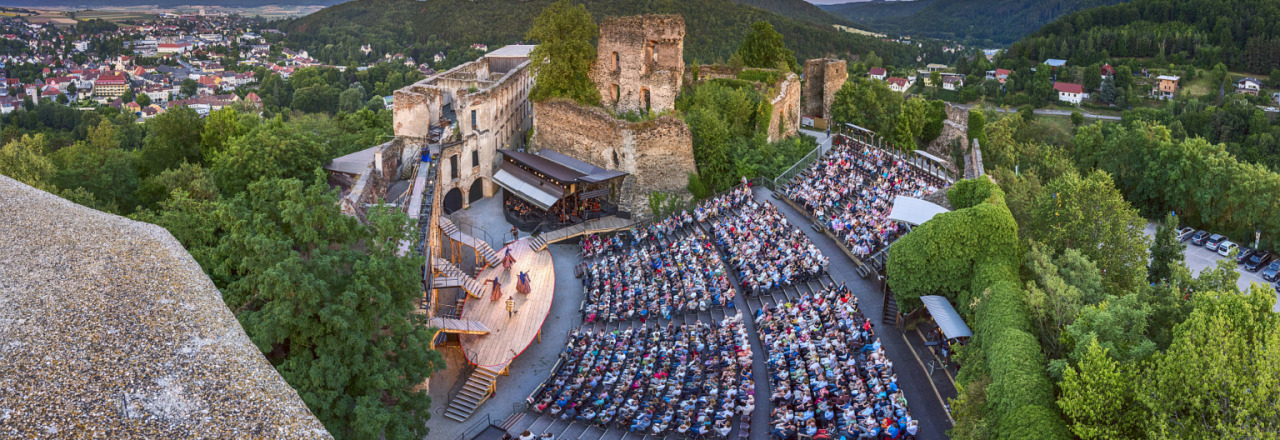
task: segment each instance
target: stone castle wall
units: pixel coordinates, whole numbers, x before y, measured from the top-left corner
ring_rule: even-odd
[[[831,118],[831,108],[834,102],[834,95],[843,85],[848,78],[847,64],[845,60],[827,58],[807,60],[804,66],[804,73],[806,82],[804,86],[804,107],[803,112],[806,116],[810,116],[827,119]]]
[[[689,198],[687,187],[689,173],[696,173],[691,132],[683,120],[673,116],[664,116],[648,121],[632,123],[615,118],[601,108],[583,106],[567,100],[550,100],[533,104],[537,121],[532,147],[539,149],[546,148],[603,168],[630,173],[623,182],[620,206],[636,215],[648,215],[648,194],[659,191]]]
[[[793,73],[787,73],[787,77],[779,82],[778,94],[771,99],[772,110],[768,130],[768,141],[772,142],[796,135],[800,125],[801,83],[799,77]]]
[[[680,89],[685,66],[683,58],[684,19],[678,15],[643,15],[623,17],[608,17],[601,21],[596,63],[588,75],[599,90],[604,105],[619,113],[652,111],[661,112],[672,108]]]
[[[941,133],[938,138],[933,141],[927,146],[926,151],[933,155],[946,160],[950,171],[956,173],[963,168],[963,164],[954,164],[950,148],[953,142],[958,142],[966,152],[969,148],[969,140],[967,134],[967,128],[968,110],[946,103],[945,109],[947,118],[944,122]]]

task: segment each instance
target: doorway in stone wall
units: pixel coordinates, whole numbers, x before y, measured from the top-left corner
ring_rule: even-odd
[[[483,198],[483,178],[476,178],[470,187],[468,194],[468,203],[474,203],[478,201]]]

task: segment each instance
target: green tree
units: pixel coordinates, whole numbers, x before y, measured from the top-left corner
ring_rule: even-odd
[[[1086,347],[1086,354],[1078,368],[1070,367],[1065,370],[1058,404],[1064,414],[1071,422],[1070,427],[1073,433],[1082,440],[1130,438],[1143,438],[1142,426],[1147,417],[1137,399],[1138,376],[1133,369],[1109,356],[1107,350],[1099,346],[1095,341]]]
[[[1027,104],[1029,105],[1024,105],[1018,109],[1018,115],[1026,122],[1030,122],[1034,120],[1035,116],[1034,110],[1035,110],[1034,106]]]
[[[250,185],[247,191],[219,207],[217,216],[227,234],[220,239],[212,256],[218,263],[212,268],[226,299],[251,338],[336,439],[420,439],[427,434],[424,424],[430,415],[428,394],[415,388],[445,364],[440,354],[429,348],[434,335],[422,314],[414,313],[420,293],[421,256],[399,256],[399,244],[416,236],[414,226],[402,212],[382,205],[369,210],[367,227],[338,211],[337,194],[329,189],[322,172],[314,173],[310,184],[294,179],[265,179]]]
[[[1071,123],[1075,126],[1079,126],[1084,123],[1084,118],[1083,114],[1078,111],[1073,111],[1070,116]]]
[[[571,99],[586,105],[598,105],[601,98],[598,90],[588,76],[590,69],[596,58],[596,48],[593,42],[597,35],[597,26],[584,5],[574,5],[567,0],[559,0],[545,8],[526,35],[526,39],[538,42],[538,46],[530,53],[531,73],[536,79],[536,84],[530,94],[530,99],[537,101],[558,97]]]
[[[901,108],[896,121],[892,136],[896,148],[908,150],[918,149],[917,139],[921,138],[928,118],[928,104],[923,99],[916,97],[907,101]]]
[[[194,79],[187,78],[182,81],[179,89],[179,93],[184,96],[189,97],[195,96],[198,90],[198,84]]]
[[[1274,68],[1270,71],[1269,80],[1271,87],[1280,87],[1280,68]]]
[[[1169,282],[1173,280],[1174,266],[1181,265],[1184,258],[1183,253],[1187,245],[1177,239],[1177,220],[1171,212],[1163,221],[1159,223],[1150,250],[1150,263],[1148,269],[1147,281],[1152,284]]]
[[[757,21],[752,25],[751,30],[739,46],[737,53],[747,67],[770,68],[778,68],[785,63],[787,70],[797,71],[797,61],[792,51],[786,48],[782,35],[773,29],[773,25],[766,21]]]
[[[967,137],[971,140],[978,140],[980,146],[985,145],[987,138],[986,127],[986,118],[979,108],[971,108],[968,113],[967,122]],[[967,151],[972,145],[969,145],[965,147]]]
[[[170,168],[176,167],[185,162],[198,164],[203,162],[201,150],[201,134],[203,122],[196,111],[188,107],[177,107],[155,117],[147,121],[148,132],[141,155],[143,176],[150,176]]]
[[[212,175],[199,165],[184,162],[178,167],[169,169],[143,180],[138,189],[136,199],[145,207],[155,207],[168,199],[172,193],[179,190],[184,192],[186,196],[196,200],[204,201],[217,200],[220,194]]]
[[[934,71],[929,73],[929,82],[933,87],[937,88],[941,88],[942,84],[941,77],[941,73],[937,71]]]
[[[149,95],[144,93],[136,96],[135,101],[140,107],[145,108],[151,105],[151,99]]]
[[[40,189],[49,190],[48,183],[56,171],[54,165],[43,153],[46,147],[45,135],[38,133],[34,135],[24,135],[20,138],[15,139],[0,147],[0,174],[7,176],[15,180]]]
[[[217,156],[212,163],[211,170],[219,187],[224,194],[235,195],[245,190],[250,183],[260,179],[283,178],[304,178],[310,175],[323,164],[328,155],[323,142],[314,132],[302,130],[296,126],[285,124],[280,116],[256,126],[246,135],[230,139],[225,145],[224,153]]]
[[[200,132],[200,148],[201,154],[205,161],[211,163],[224,149],[227,142],[231,139],[246,134],[259,123],[260,118],[252,114],[242,113],[231,107],[224,108],[210,113],[204,120],[204,126]]]
[[[1096,64],[1085,69],[1082,74],[1082,85],[1086,92],[1097,90],[1101,87],[1102,80],[1101,69],[1100,65]]]
[[[1100,89],[1098,98],[1102,103],[1112,104],[1116,102],[1118,92],[1115,86],[1114,80],[1112,78],[1108,78],[1103,81]]]
[[[1113,292],[1131,292],[1142,284],[1146,267],[1147,249],[1146,238],[1142,233],[1146,223],[1116,189],[1109,175],[1098,170],[1083,178],[1072,171],[1049,182],[1036,197],[1027,234],[1043,242],[1057,253],[1069,249],[1076,249],[1096,263],[1105,275],[1106,285]]]
[[[351,113],[359,110],[364,107],[364,92],[361,87],[357,86],[346,89],[339,94],[339,99],[338,107],[339,111]]]

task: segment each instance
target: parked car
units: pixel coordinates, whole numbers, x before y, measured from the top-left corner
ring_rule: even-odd
[[[1226,241],[1226,237],[1219,234],[1213,234],[1205,243],[1205,248],[1212,251],[1217,251],[1220,244]]]
[[[1194,228],[1187,227],[1181,229],[1177,231],[1177,237],[1178,241],[1184,242],[1190,239],[1191,237],[1196,231]]]
[[[1199,246],[1203,246],[1208,238],[1210,234],[1206,231],[1202,230],[1197,230],[1193,235],[1191,239],[1192,244]]]
[[[1261,268],[1266,266],[1273,258],[1269,252],[1263,251],[1259,251],[1250,256],[1245,262],[1245,269],[1250,272],[1256,272]]]
[[[1217,246],[1217,250],[1218,254],[1225,257],[1230,255],[1232,251],[1238,249],[1239,247],[1237,244],[1228,240],[1223,242]]]
[[[1263,270],[1262,276],[1264,280],[1271,282],[1277,281],[1277,275],[1280,274],[1280,261],[1274,261],[1269,265],[1267,266],[1265,270]]]
[[[1251,256],[1257,251],[1249,247],[1243,246],[1239,246],[1239,252],[1236,257],[1237,264],[1243,264]]]

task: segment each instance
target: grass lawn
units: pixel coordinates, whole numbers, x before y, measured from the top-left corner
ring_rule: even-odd
[[[116,22],[116,21],[133,20],[149,20],[154,18],[155,14],[125,11],[99,10],[84,10],[75,13],[75,17],[80,20],[99,19]]]

